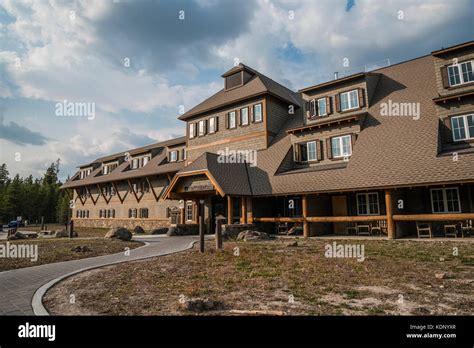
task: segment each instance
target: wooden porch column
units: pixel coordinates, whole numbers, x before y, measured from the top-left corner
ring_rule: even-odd
[[[197,224],[198,223],[199,223],[198,215],[199,213],[198,208],[199,208],[198,204],[198,200],[194,199],[193,200],[193,223]]]
[[[252,197],[248,197],[247,200],[247,219],[249,224],[251,224],[253,223],[253,219],[252,202]]]
[[[232,197],[228,195],[227,198],[227,224],[233,224],[233,202]]]
[[[186,203],[184,203],[185,207],[184,208],[180,208],[180,219],[179,223],[181,224],[185,224],[185,211]]]
[[[310,234],[309,223],[306,219],[308,214],[307,197],[307,195],[303,195],[302,198],[302,211],[304,220],[303,225],[303,235],[305,238],[309,237]]]
[[[385,190],[385,202],[386,206],[387,224],[387,229],[388,239],[394,239],[395,235],[395,227],[393,217],[393,206],[391,192],[390,190]]]
[[[246,202],[246,197],[240,197],[241,211],[241,217],[240,222],[241,224],[245,224],[247,223]]]

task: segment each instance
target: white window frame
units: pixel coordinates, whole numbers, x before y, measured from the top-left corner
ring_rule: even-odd
[[[189,123],[189,138],[195,138],[196,134],[195,129],[195,123]]]
[[[188,201],[187,203],[186,201],[186,206],[185,215],[186,221],[191,222],[193,221],[193,203]],[[189,208],[191,209],[189,212]],[[190,215],[190,219],[189,217]]]
[[[335,158],[341,158],[350,157],[352,154],[352,140],[351,135],[342,135],[344,136],[340,136],[332,137],[330,143],[331,143],[332,157]],[[338,139],[339,139],[339,145],[341,149],[341,155],[337,155],[337,157],[334,152],[333,141],[333,140]],[[344,154],[343,140],[343,138],[345,138],[348,137],[349,139],[349,143],[350,153],[348,154]]]
[[[205,120],[200,120],[198,123],[198,136],[204,136],[206,134],[205,129]]]
[[[169,154],[169,162],[177,162],[178,158],[178,151],[176,150],[171,150]],[[174,157],[173,155],[174,153]]]
[[[209,130],[208,128],[208,133],[211,134],[216,132],[216,126],[215,128],[216,122],[216,117],[213,117],[209,118],[208,126]]]
[[[262,107],[262,103],[258,103],[258,104],[253,105],[253,111],[254,119],[254,123],[262,122],[263,120],[263,114]],[[256,115],[257,115],[256,110],[258,106],[259,112],[259,117],[257,120]]]
[[[327,104],[327,98],[323,97],[325,98],[319,98],[317,101],[317,105],[318,111],[317,113],[320,117],[328,115]],[[320,101],[323,101],[325,106],[325,112],[323,115],[320,110],[321,110],[320,105]]]
[[[467,114],[465,115],[453,116],[450,118],[452,135],[454,141],[461,141],[470,140],[474,139],[474,134],[471,136],[469,129],[468,117],[471,116],[474,123],[474,114]],[[454,119],[459,119],[459,118],[463,119],[465,136],[464,138],[457,139],[455,138],[455,134]]]
[[[448,82],[450,87],[459,86],[465,84],[474,82],[474,80],[468,81],[464,81],[463,71],[462,70],[462,66],[465,64],[471,64],[471,71],[474,71],[474,60],[469,60],[460,63],[454,64],[447,66]],[[450,69],[457,69],[457,72],[459,77],[460,83],[455,84],[451,84],[450,71]]]
[[[146,156],[142,158],[142,167],[146,166],[150,160],[150,156]]]
[[[379,196],[377,192],[368,192],[366,193],[357,193],[356,196],[357,211],[357,215],[361,216],[365,216],[380,215],[380,207]],[[372,209],[371,209],[369,196],[373,196],[375,195],[376,196],[377,204],[377,211],[372,213]],[[364,197],[366,208],[367,206],[367,212],[365,213],[360,213],[359,208],[360,207],[359,202],[359,197]]]
[[[318,113],[317,110],[317,104],[316,99],[312,99],[311,101],[310,99],[310,108],[309,106],[310,116],[311,118],[316,117]],[[311,110],[313,110],[313,113],[311,113]]]
[[[247,107],[245,107],[240,109],[240,124],[241,126],[245,126],[249,125],[249,108]],[[245,113],[246,117],[246,121],[244,124],[243,119],[243,113],[244,109],[246,111]]]
[[[341,111],[346,111],[356,109],[360,108],[359,107],[359,91],[356,89],[353,90],[341,93],[340,94],[339,98],[340,108]],[[347,109],[343,109],[342,106],[342,97],[343,95],[347,95],[348,99],[348,107]],[[355,92],[356,94],[356,104],[358,105],[352,105],[350,94],[352,93]]]
[[[232,111],[227,114],[228,119],[228,127],[229,129],[233,129],[237,128],[237,124],[236,113],[235,111]],[[233,127],[231,121],[231,120],[233,120]],[[232,115],[233,117],[230,116]]]
[[[461,213],[462,209],[461,208],[461,202],[458,187],[448,187],[444,188],[434,188],[430,189],[430,196],[432,209],[432,213],[435,214],[440,214],[457,213]],[[447,192],[449,190],[455,190],[456,192],[457,198],[458,210],[454,211],[449,211],[448,207]],[[433,196],[433,192],[435,191],[441,191],[442,193],[443,199],[444,211],[440,211],[436,212],[435,210]]]
[[[316,141],[310,141],[306,143],[307,151],[307,161],[310,162],[314,162],[318,160],[317,157],[317,146]],[[314,144],[314,158],[311,158],[310,153],[310,144]]]

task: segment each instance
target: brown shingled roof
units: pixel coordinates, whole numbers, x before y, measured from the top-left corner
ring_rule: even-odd
[[[181,120],[185,120],[193,116],[206,112],[255,96],[267,94],[271,94],[278,98],[296,106],[301,107],[302,101],[299,95],[262,74],[241,64],[241,66],[236,67],[238,72],[244,67],[255,73],[254,76],[246,83],[242,86],[228,90],[222,89],[201,103],[192,108],[182,115],[177,118]]]

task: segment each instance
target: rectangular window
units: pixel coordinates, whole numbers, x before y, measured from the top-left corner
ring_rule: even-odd
[[[189,123],[189,138],[194,138],[195,136],[195,123]]]
[[[132,160],[132,169],[137,169],[139,166],[139,159],[136,158]]]
[[[209,133],[215,133],[216,131],[216,117],[211,117],[209,120]]]
[[[192,202],[187,202],[186,207],[186,221],[193,221],[193,206]]]
[[[432,213],[461,213],[461,208],[458,189],[457,187],[454,188],[449,188],[431,189]]]
[[[332,153],[333,157],[336,158],[346,157],[351,155],[352,153],[351,142],[351,136],[349,135],[344,135],[346,136],[335,137],[331,139]]]
[[[249,124],[248,111],[248,107],[247,107],[240,109],[240,125],[247,125]]]
[[[465,115],[459,116],[451,117],[451,125],[453,136],[454,141],[459,141],[471,139],[474,139],[474,115]]]
[[[359,102],[358,91],[356,90],[351,90],[353,91],[345,92],[340,94],[340,110],[343,111],[359,108]]]
[[[317,115],[317,106],[315,98],[314,100],[313,98],[310,102],[310,117],[316,117]]]
[[[450,86],[454,86],[472,82],[474,81],[474,75],[472,67],[472,61],[468,61],[459,64],[455,64],[447,67],[448,77]]]
[[[144,166],[149,162],[150,158],[149,156],[145,156],[147,157],[143,157],[142,160],[142,166]]]
[[[322,99],[318,99],[317,104],[318,102],[318,114],[319,116],[323,116],[327,115],[327,111],[326,98],[320,98]]]
[[[137,218],[137,209],[135,208],[131,208],[133,209],[129,209],[129,218]]]
[[[263,118],[262,115],[262,104],[257,104],[253,106],[254,123],[255,122],[261,122]]]
[[[177,160],[178,151],[176,150],[174,150],[170,152],[169,159],[170,162],[176,162]]]
[[[234,111],[228,113],[228,124],[229,128],[236,128],[236,112]]]
[[[356,195],[357,207],[357,211],[358,215],[379,215],[380,210],[379,207],[378,193],[359,193]]]
[[[317,160],[316,143],[315,141],[312,141],[307,143],[307,157],[308,161],[315,161]]]
[[[140,218],[148,218],[148,208],[141,208],[140,211]]]
[[[198,128],[199,136],[204,136],[205,134],[205,120],[200,120],[198,124],[199,126]]]

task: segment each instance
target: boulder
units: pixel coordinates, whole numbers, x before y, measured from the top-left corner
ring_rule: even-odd
[[[153,229],[151,232],[152,236],[153,235],[168,234],[167,233],[169,229],[165,227],[161,228]]]
[[[195,312],[200,312],[219,309],[221,307],[222,307],[221,303],[213,301],[208,299],[195,298],[193,299],[186,299],[182,302],[180,302],[180,308],[183,310]]]
[[[89,252],[92,250],[89,247],[85,246],[77,246],[73,248],[72,247],[71,251],[78,252]]]
[[[269,234],[262,232],[249,230],[245,230],[245,231],[240,232],[237,237],[237,240],[250,241],[269,240],[274,238],[275,237],[269,235]]]
[[[56,230],[55,233],[55,237],[58,238],[64,238],[69,237],[69,233],[65,230]]]
[[[133,233],[138,234],[144,234],[145,232],[145,230],[140,226],[136,226],[133,231]]]
[[[10,241],[14,240],[18,240],[19,238],[15,235],[11,235],[6,239]]]
[[[21,239],[28,239],[29,237],[30,236],[26,234],[19,231],[17,231],[14,235],[18,240]],[[34,238],[36,237],[32,237],[30,238]]]
[[[195,235],[199,233],[198,227],[193,225],[189,226],[183,225],[179,225],[181,226],[173,226],[168,229],[166,234],[169,236],[180,236],[191,235]]]
[[[224,241],[229,240],[234,240],[238,237],[239,233],[239,230],[233,229],[226,229],[222,231],[222,237]]]
[[[105,238],[114,238],[119,239],[123,241],[128,241],[132,239],[132,234],[128,229],[121,227],[117,227],[119,228],[113,228],[109,230],[105,236]]]

